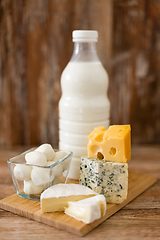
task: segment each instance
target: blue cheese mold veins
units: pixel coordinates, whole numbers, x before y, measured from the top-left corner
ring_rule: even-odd
[[[111,203],[118,204],[122,203],[127,197],[128,191],[128,165],[129,164],[125,163],[107,162],[102,160],[84,157],[82,157],[80,163],[80,177],[79,181],[81,185],[84,185],[90,188],[100,194],[103,194],[106,198],[107,203]]]

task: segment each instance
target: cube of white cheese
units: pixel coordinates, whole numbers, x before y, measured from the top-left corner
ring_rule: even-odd
[[[46,166],[47,164],[47,157],[41,152],[36,151],[32,151],[27,153],[26,152],[25,159],[28,165],[29,164],[41,166]]]
[[[50,172],[50,168],[46,168],[36,167],[34,166],[31,172],[31,179],[36,186],[37,186],[48,183],[48,184],[54,179],[54,175],[51,173]]]
[[[47,161],[52,161],[55,156],[56,153],[55,152],[51,145],[46,143],[47,144],[43,144],[38,147],[35,151],[41,152],[42,153],[47,157]]]
[[[29,194],[38,195],[39,194],[44,190],[44,186],[42,185],[37,186],[31,181],[33,180],[27,180],[29,181],[24,181],[24,192],[25,194]]]
[[[89,158],[85,157],[82,157],[80,163],[80,176],[79,183],[88,187],[100,194],[103,194],[106,198],[107,203],[119,204],[123,202],[127,197],[128,189],[128,165],[129,164],[125,163],[107,162],[102,160]]]
[[[14,169],[14,174],[17,179],[23,181],[25,180],[29,180],[31,177],[31,173],[32,167],[28,165],[22,164],[17,164]]]

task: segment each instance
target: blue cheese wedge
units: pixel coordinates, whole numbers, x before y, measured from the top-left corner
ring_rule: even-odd
[[[106,200],[104,196],[102,195],[98,195],[93,197],[81,200],[74,202],[69,202],[68,204],[68,208],[65,209],[65,213],[70,216],[74,218],[87,224],[91,223],[105,215],[106,211]]]
[[[41,203],[41,208],[42,212],[47,212],[64,211],[65,207],[68,207],[68,202],[71,202],[81,200],[87,198],[92,197],[97,195],[97,193],[85,186],[83,186],[79,184],[58,184],[54,185],[45,190],[41,195],[40,199]]]
[[[107,162],[102,160],[89,158],[85,157],[82,157],[80,163],[80,176],[79,183],[90,188],[96,192],[100,194],[103,194],[106,198],[107,203],[119,204],[123,202],[127,197],[128,191],[128,165],[127,163]]]

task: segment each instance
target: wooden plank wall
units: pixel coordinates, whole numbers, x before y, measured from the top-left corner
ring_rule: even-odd
[[[160,60],[159,48],[160,36],[159,32],[160,28],[160,2],[156,1],[134,0],[135,1],[124,0],[120,1],[116,0],[44,0],[1,0],[0,3],[0,146],[15,145],[37,145],[45,142],[49,142],[56,148],[58,145],[58,102],[61,94],[60,83],[60,76],[71,56],[73,48],[71,36],[72,31],[76,29],[95,29],[99,31],[98,53],[100,58],[110,77],[109,96],[111,103],[111,124],[123,124],[130,123],[132,126],[132,143],[156,143],[160,142]]]
[[[112,107],[112,122],[117,123],[115,122],[121,123],[130,122],[132,126],[132,142],[139,144],[140,143],[160,143],[160,1],[144,0],[124,0],[120,1],[116,0],[114,2],[113,50],[112,67],[113,74],[110,92]]]

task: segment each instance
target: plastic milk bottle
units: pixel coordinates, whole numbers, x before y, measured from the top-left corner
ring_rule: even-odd
[[[79,179],[80,156],[87,156],[88,135],[95,127],[103,125],[107,129],[109,125],[110,111],[110,103],[107,96],[108,84],[108,75],[97,55],[96,47],[96,43],[98,39],[98,31],[83,31],[77,30],[72,33],[74,45],[74,50],[71,59],[64,70],[61,76],[61,83],[62,95],[59,102],[59,149],[64,150],[69,150],[73,152],[73,155],[69,172],[69,178],[77,180]]]

